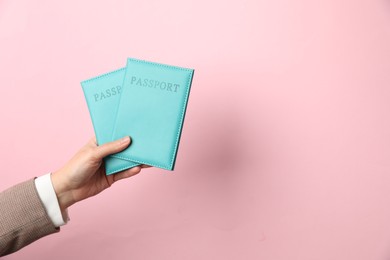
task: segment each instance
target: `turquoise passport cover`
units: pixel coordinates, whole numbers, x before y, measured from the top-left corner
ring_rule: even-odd
[[[194,70],[157,63],[128,58],[121,93],[112,135],[112,140],[128,135],[132,137],[132,144],[125,150],[111,156],[119,159],[128,160],[141,164],[145,164],[173,171],[175,163],[191,85],[193,76]]]
[[[115,116],[119,101],[120,95],[122,91],[122,85],[125,73],[125,68],[123,68],[88,80],[81,82],[82,87],[92,121],[98,145],[103,144],[112,140],[111,138],[115,121]],[[115,173],[135,166],[140,164],[131,161],[107,156],[104,160],[107,175]]]

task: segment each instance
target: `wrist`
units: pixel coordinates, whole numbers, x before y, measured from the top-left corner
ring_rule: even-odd
[[[65,175],[60,172],[61,171],[57,171],[51,174],[51,179],[53,186],[54,190],[56,194],[61,211],[63,211],[75,203],[75,201],[73,195],[72,190],[67,183],[63,176]]]

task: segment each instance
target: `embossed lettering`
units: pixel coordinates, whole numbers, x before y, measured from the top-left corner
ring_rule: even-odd
[[[95,102],[97,102],[113,96],[120,94],[121,90],[121,86],[117,86],[115,87],[109,88],[105,90],[94,94],[94,98]]]
[[[180,86],[181,85],[170,82],[160,81],[154,79],[142,78],[136,76],[132,76],[130,82],[131,85],[135,85],[136,86],[152,88],[162,90],[160,91],[178,92]]]
[[[131,84],[133,84],[134,80],[135,82],[137,78],[135,76],[134,75],[131,80]]]

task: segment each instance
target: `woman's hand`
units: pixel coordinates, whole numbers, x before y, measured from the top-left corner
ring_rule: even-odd
[[[123,150],[129,146],[131,139],[127,136],[124,138],[98,146],[95,138],[93,138],[80,150],[76,154],[65,166],[56,172],[52,173],[51,178],[55,192],[56,192],[61,210],[64,210],[73,204],[77,202],[97,194],[109,187],[118,180],[130,177],[139,173],[141,169],[148,166],[137,166],[121,172],[107,176],[105,173],[103,158],[111,154],[119,152]]]

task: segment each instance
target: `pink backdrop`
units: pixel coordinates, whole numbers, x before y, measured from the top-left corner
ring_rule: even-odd
[[[171,173],[158,169],[150,169],[132,179],[118,183],[98,197],[79,203],[69,209],[71,221],[60,233],[42,239],[5,259],[218,259],[327,260],[332,259],[377,260],[390,259],[390,3],[385,0],[272,0],[203,1],[195,0],[141,1],[22,1],[0,0],[0,122],[1,190],[23,180],[59,169],[94,133],[79,82],[125,65],[126,56],[177,65],[196,69],[190,100],[175,172]]]

